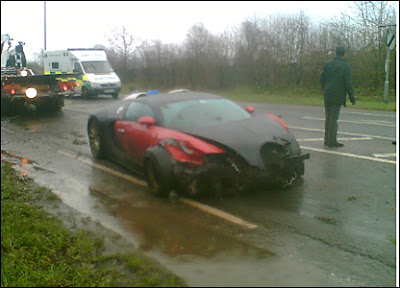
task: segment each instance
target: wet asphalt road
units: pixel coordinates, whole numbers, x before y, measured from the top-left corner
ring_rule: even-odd
[[[91,100],[69,99],[60,113],[33,117],[1,117],[1,149],[10,154],[28,158],[30,163],[22,167],[38,183],[52,188],[66,204],[117,232],[186,280],[190,286],[392,286],[396,286],[396,149],[396,114],[392,112],[342,108],[339,120],[339,141],[346,145],[342,148],[333,149],[323,147],[324,114],[322,107],[269,104],[254,104],[257,113],[274,113],[286,121],[304,151],[311,154],[311,159],[306,161],[304,181],[300,186],[287,189],[268,187],[247,195],[218,198],[200,198],[200,202],[256,225],[254,229],[243,226],[211,214],[176,199],[159,199],[147,194],[141,178],[109,161],[93,161],[88,144],[86,125],[90,113],[117,100],[106,97]]]

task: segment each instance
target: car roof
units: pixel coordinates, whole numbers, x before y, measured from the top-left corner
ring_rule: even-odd
[[[194,100],[217,99],[224,99],[223,97],[213,94],[202,92],[176,92],[178,93],[157,94],[139,98],[134,100],[149,104],[152,106],[160,106],[166,104]]]
[[[192,92],[186,89],[177,89],[175,90],[169,91],[168,93],[172,94],[173,93],[188,92]]]
[[[146,93],[144,92],[141,92],[137,93],[131,94],[127,96],[122,100],[128,100],[135,99],[141,97],[146,96]]]

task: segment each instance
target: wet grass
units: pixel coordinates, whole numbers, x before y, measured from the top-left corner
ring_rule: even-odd
[[[16,287],[38,286],[51,287],[57,286],[80,287],[105,287],[182,287],[187,286],[184,281],[167,270],[157,262],[137,252],[106,255],[103,239],[83,230],[71,231],[57,218],[48,214],[40,205],[41,201],[54,201],[55,205],[59,201],[50,190],[34,186],[32,181],[19,177],[9,163],[2,161],[1,168],[1,287],[17,286]]]
[[[318,90],[299,88],[277,89],[272,89],[263,91],[245,88],[228,91],[220,91],[216,93],[236,101],[243,101],[265,103],[273,103],[288,104],[301,105],[322,106],[324,105],[324,101],[322,92]],[[383,102],[382,95],[369,95],[360,91],[356,91],[355,95],[357,102],[354,107],[350,102],[349,97],[347,97],[347,108],[367,109],[376,110],[396,111],[396,97],[394,92],[389,97],[387,102]]]
[[[204,91],[217,94],[228,98],[235,101],[253,102],[260,103],[268,103],[287,104],[302,105],[323,106],[323,93],[318,89],[311,89],[296,87],[261,89],[256,89],[252,87],[241,87],[241,88],[218,90],[204,90]],[[387,102],[383,102],[383,92],[376,92],[355,90],[355,96],[358,103],[353,107],[347,96],[347,107],[361,109],[396,111],[396,91],[392,90],[390,91]],[[123,86],[121,93],[129,94],[129,87],[138,87],[132,84],[128,84]],[[145,88],[141,89],[137,91],[146,91],[151,89]],[[161,94],[170,90],[160,90]]]

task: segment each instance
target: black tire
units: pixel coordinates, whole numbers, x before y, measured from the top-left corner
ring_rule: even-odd
[[[301,162],[297,164],[295,168],[295,172],[300,176],[303,176],[305,171],[305,166],[304,161],[301,161]]]
[[[60,99],[55,99],[51,106],[51,112],[57,112],[61,111],[61,110],[64,105],[64,98],[58,98]]]
[[[12,104],[8,99],[2,99],[1,102],[1,115],[4,116],[9,116],[15,114],[16,111],[15,110]]]
[[[112,95],[113,99],[118,99],[119,93],[113,93]]]
[[[95,159],[103,159],[105,155],[103,139],[103,137],[99,122],[96,118],[90,118],[88,122],[88,131],[89,143],[92,154],[93,155]]]
[[[84,87],[82,87],[82,91],[81,94],[82,98],[88,99],[91,98],[96,98],[98,96],[94,91],[90,92],[88,88]]]
[[[83,98],[87,98],[89,96],[88,93],[88,89],[86,87],[82,87],[81,94],[81,95]]]
[[[146,179],[148,184],[148,188],[150,192],[157,196],[168,197],[171,190],[175,188],[175,181],[173,173],[173,165],[171,156],[169,152],[165,149],[159,146],[155,146],[150,148],[145,152],[144,159],[144,170]]]
[[[299,162],[292,168],[286,172],[285,178],[280,184],[280,186],[285,187],[289,186],[296,185],[302,182],[303,177],[305,170],[305,168],[304,161],[300,161],[302,162]]]

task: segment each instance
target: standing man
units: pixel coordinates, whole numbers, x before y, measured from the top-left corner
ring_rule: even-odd
[[[352,78],[350,66],[346,62],[344,58],[345,52],[345,47],[336,47],[336,57],[332,60],[324,65],[322,75],[321,73],[320,80],[324,96],[325,118],[325,132],[324,145],[331,147],[344,147],[342,143],[337,142],[337,133],[338,125],[337,123],[341,106],[346,106],[346,97],[348,93],[352,105],[356,105],[352,83]]]

